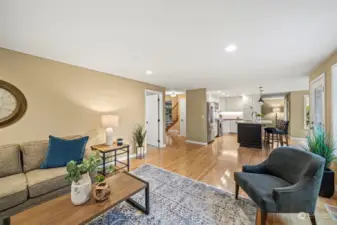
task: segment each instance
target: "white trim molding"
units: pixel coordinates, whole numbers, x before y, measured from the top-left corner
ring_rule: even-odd
[[[209,144],[206,142],[199,142],[190,140],[186,140],[185,142],[194,144],[203,145],[205,146]]]
[[[146,107],[147,102],[146,100],[146,96],[149,94],[154,94],[159,96],[159,118],[161,122],[159,124],[159,138],[160,142],[158,146],[156,147],[163,148],[161,147],[165,145],[164,119],[164,103],[165,99],[162,92],[158,91],[150,90],[151,89],[146,89],[144,90],[145,106],[145,114],[144,123],[146,128]]]
[[[335,139],[337,136],[337,118],[333,115],[336,115],[337,113],[337,103],[336,105],[337,97],[337,63],[333,65],[332,64],[331,71],[331,105],[332,113],[331,122],[332,128],[331,132]]]
[[[177,130],[170,130],[169,128],[168,132],[180,132]]]
[[[307,138],[300,137],[296,137],[288,136],[293,140],[305,141],[306,139]]]

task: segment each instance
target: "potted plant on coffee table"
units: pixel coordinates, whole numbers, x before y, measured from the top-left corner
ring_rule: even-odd
[[[143,158],[145,154],[144,145],[145,140],[146,136],[146,132],[145,128],[141,125],[137,125],[133,133],[133,138],[136,144],[136,158]]]
[[[69,182],[71,182],[71,200],[74,205],[80,205],[85,203],[90,199],[91,191],[91,184],[92,186],[91,179],[89,173],[95,173],[101,161],[102,160],[93,153],[88,159],[83,159],[82,163],[78,164],[72,160],[67,163],[66,169],[68,173],[65,179]]]
[[[336,147],[334,137],[327,135],[323,128],[319,127],[315,127],[312,132],[311,135],[307,136],[307,146],[304,146],[304,149],[308,151],[321,156],[326,159],[324,171],[319,194],[321,197],[325,197],[329,198],[333,196],[335,188],[334,177],[334,172],[329,168],[332,162],[336,160]]]

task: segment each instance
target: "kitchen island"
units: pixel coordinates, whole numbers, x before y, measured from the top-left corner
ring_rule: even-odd
[[[263,126],[266,125],[271,124],[271,121],[265,120],[260,121],[262,122],[258,122],[243,120],[239,120],[241,121],[237,121],[238,127],[238,142],[242,147],[246,147],[257,148],[262,149],[262,138]]]

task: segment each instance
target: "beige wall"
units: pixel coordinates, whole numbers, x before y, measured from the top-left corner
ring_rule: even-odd
[[[289,122],[290,120],[289,129],[289,133],[291,137],[302,138],[306,136],[308,131],[304,129],[304,96],[309,94],[309,90],[306,90],[302,91],[295,91],[290,93],[288,98],[290,102],[290,112],[289,117],[290,115]]]
[[[0,48],[0,78],[14,85],[22,91],[26,97],[28,102],[28,108],[26,113],[23,118],[16,123],[0,130],[0,145],[11,143],[19,143],[24,141],[48,139],[48,135],[64,136],[74,134],[87,135],[91,136],[88,144],[100,143],[105,141],[105,131],[101,128],[100,117],[102,114],[111,113],[119,115],[120,119],[119,127],[115,129],[114,138],[120,137],[124,138],[127,142],[132,143],[132,130],[136,124],[144,124],[145,120],[145,97],[144,90],[147,89],[165,92],[164,88],[128,79],[94,71],[70,65],[32,56]]]
[[[310,74],[310,82],[312,81],[322,74],[325,73],[325,120],[326,130],[329,134],[332,130],[332,106],[331,102],[332,102],[331,77],[331,67],[336,64],[337,64],[337,51],[334,52],[334,53],[323,62],[316,67]]]
[[[263,119],[272,121],[272,123],[271,127],[275,127],[276,125],[276,114],[277,113],[273,112],[273,108],[278,107],[280,108],[282,112],[278,112],[277,115],[277,119],[280,120],[284,120],[284,99],[264,99],[265,103],[263,104],[262,109]]]
[[[187,140],[198,142],[207,143],[207,127],[206,120],[207,122],[206,102],[207,98],[206,97],[206,89],[197,89],[193,90],[186,90],[186,109],[187,107],[186,113],[187,135]]]

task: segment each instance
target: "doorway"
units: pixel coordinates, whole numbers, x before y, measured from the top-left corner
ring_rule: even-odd
[[[321,127],[325,130],[325,75],[324,73],[310,83],[310,102],[311,104],[310,109],[311,119],[311,123],[313,127]]]
[[[332,102],[331,100],[332,106],[332,117],[331,115],[332,121],[332,134],[336,139],[337,135],[337,117],[336,119],[337,113],[337,64],[336,64],[331,67],[332,80],[331,84],[332,96]]]
[[[145,125],[147,133],[146,138],[147,144],[151,146],[159,148],[164,147],[163,128],[163,96],[161,92],[154,91],[150,90],[145,90]]]

